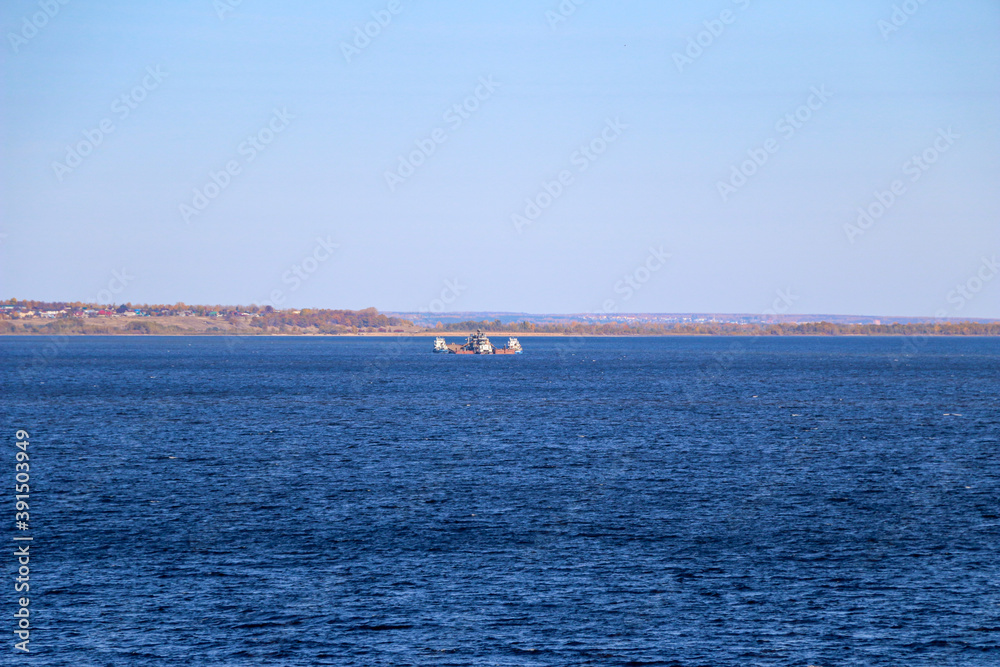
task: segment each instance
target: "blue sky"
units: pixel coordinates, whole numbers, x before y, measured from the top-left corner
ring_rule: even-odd
[[[787,312],[1000,318],[1000,280],[993,259],[1000,251],[1000,5],[991,1],[621,2],[555,0],[494,3],[380,1],[347,3],[201,0],[157,2],[4,2],[0,189],[0,297],[131,302],[272,303],[278,306],[555,312],[763,312],[781,298]]]

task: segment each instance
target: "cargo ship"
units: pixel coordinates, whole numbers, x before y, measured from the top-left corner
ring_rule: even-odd
[[[468,336],[466,343],[462,345],[455,343],[447,343],[443,337],[436,337],[434,341],[433,353],[459,354],[522,354],[522,347],[515,337],[509,337],[506,346],[501,348],[495,347],[483,331],[477,329],[477,332]]]

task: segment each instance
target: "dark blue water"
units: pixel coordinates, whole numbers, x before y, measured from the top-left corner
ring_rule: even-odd
[[[522,339],[526,354],[514,357],[432,355],[430,339],[225,338],[0,338],[4,439],[1,486],[12,493],[14,431],[22,427],[31,435],[33,665],[90,665],[970,665],[1000,665],[1000,339],[786,338]],[[15,596],[8,588],[2,617],[11,618]],[[3,565],[9,583],[16,567],[8,556]],[[1,628],[12,653],[11,619]]]

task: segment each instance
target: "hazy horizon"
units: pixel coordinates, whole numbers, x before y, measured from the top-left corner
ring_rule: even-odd
[[[952,317],[940,317],[893,313],[795,313],[788,310],[781,310],[782,299],[778,299],[760,312],[680,311],[662,312],[628,311],[609,312],[601,311],[550,311],[542,312],[491,310],[461,311],[457,310],[402,310],[386,309],[371,305],[355,309],[336,307],[302,305],[279,308],[285,310],[340,310],[357,311],[372,308],[382,314],[423,321],[439,318],[449,321],[458,321],[464,318],[507,316],[512,323],[519,318],[565,318],[577,316],[637,317],[641,318],[702,316],[741,317],[756,319],[781,319],[786,320],[805,317],[822,318],[873,320],[882,319],[887,322],[911,320],[1000,321],[1000,318]],[[216,301],[209,301],[201,303],[177,302],[130,302],[103,301],[99,299],[89,303],[95,306],[100,305],[115,308],[126,305],[130,307],[153,306],[176,306],[180,304],[193,308],[221,307],[226,308],[263,307],[255,303],[227,303]],[[18,298],[19,303],[37,301],[56,303],[74,303],[78,301],[60,299],[46,300]]]

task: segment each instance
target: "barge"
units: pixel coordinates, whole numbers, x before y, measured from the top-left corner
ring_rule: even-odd
[[[495,347],[482,330],[478,330],[473,334],[469,335],[465,344],[447,343],[443,337],[436,337],[434,341],[433,352],[449,354],[522,354],[522,348],[517,339],[510,336],[505,347]]]

